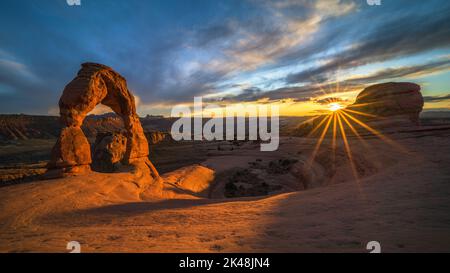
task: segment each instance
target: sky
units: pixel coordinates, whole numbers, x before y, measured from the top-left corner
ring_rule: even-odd
[[[17,113],[51,115],[58,115],[57,104],[64,86],[73,79],[83,62],[97,62],[110,66],[126,78],[130,89],[136,97],[138,113],[142,115],[169,115],[174,105],[191,105],[195,96],[202,96],[204,102],[225,105],[236,103],[270,103],[279,105],[281,115],[313,115],[324,111],[330,99],[349,105],[361,90],[368,85],[391,81],[407,81],[421,84],[426,110],[450,110],[450,0],[381,0],[381,5],[368,5],[366,0],[281,0],[277,1],[259,0],[166,0],[162,1],[120,0],[81,0],[80,6],[69,6],[66,0],[0,0],[0,113]],[[104,112],[105,108],[97,107],[94,112]]]

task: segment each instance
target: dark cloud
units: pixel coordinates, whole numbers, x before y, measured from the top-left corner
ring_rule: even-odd
[[[220,99],[223,102],[227,101],[228,102],[245,102],[254,101],[259,99],[262,91],[260,88],[256,87],[252,87],[248,88],[245,88],[240,94],[227,96]]]
[[[231,22],[225,22],[222,24],[217,24],[206,27],[200,28],[195,34],[196,46],[200,47],[204,47],[214,43],[215,42],[220,41],[226,39],[234,34],[236,30],[232,26]]]
[[[435,102],[450,101],[450,94],[446,94],[448,95],[438,96],[425,96],[424,99],[425,102]]]
[[[304,86],[292,87],[286,87],[269,90],[262,90],[258,88],[251,88],[246,91],[234,96],[227,96],[220,99],[223,102],[227,102],[231,103],[238,102],[251,102],[261,100],[265,100],[268,102],[284,101],[289,100],[293,102],[304,102],[311,101],[322,104],[328,104],[333,99],[336,101],[344,102],[344,100],[339,98],[330,97],[318,100],[315,98],[325,96],[328,94],[332,94],[332,90],[336,90],[336,85],[322,84],[309,84]],[[340,85],[344,87],[340,92],[350,92],[363,89],[365,85],[349,83],[340,83]]]
[[[268,100],[275,101],[285,99],[290,99],[296,102],[309,101],[313,97],[314,97],[321,93],[322,87],[315,85],[305,85],[307,86],[295,87],[288,87],[280,88],[266,92],[259,97],[270,99]]]
[[[433,62],[425,64],[420,65],[403,67],[397,68],[390,68],[379,71],[376,72],[367,76],[360,77],[351,79],[346,81],[348,83],[359,83],[364,84],[387,80],[396,78],[412,76],[420,76],[442,71],[450,68],[450,60],[443,60],[441,61]]]
[[[327,105],[334,102],[345,102],[347,101],[341,98],[335,97],[326,97],[328,98],[323,98],[318,100],[314,100],[315,103],[323,105]]]
[[[30,71],[28,67],[18,62],[4,59],[0,59],[0,92],[0,102],[1,112],[6,113],[28,112],[29,113],[47,113],[49,104],[56,104],[58,101],[53,98],[52,93],[54,92],[45,81]]]

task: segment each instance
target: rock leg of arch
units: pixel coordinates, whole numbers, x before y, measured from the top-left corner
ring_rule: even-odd
[[[74,175],[90,171],[91,156],[90,145],[81,129],[84,117],[100,103],[108,106],[123,119],[126,131],[127,143],[126,151],[122,161],[124,165],[131,166],[133,171],[143,171],[155,179],[159,177],[157,170],[148,158],[148,143],[136,112],[134,97],[128,89],[125,79],[111,68],[100,64],[90,63],[84,63],[77,75],[65,88],[59,102],[61,121],[64,125],[59,138],[52,150],[51,159],[48,165],[49,171],[56,176]]]

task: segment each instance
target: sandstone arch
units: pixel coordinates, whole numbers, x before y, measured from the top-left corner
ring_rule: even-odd
[[[88,113],[94,109],[96,105],[103,104],[109,107],[122,118],[125,126],[127,142],[126,149],[122,162],[126,165],[141,169],[148,170],[153,178],[158,178],[158,173],[148,158],[148,143],[136,112],[134,97],[128,89],[126,81],[122,76],[109,67],[101,64],[91,63],[83,63],[77,75],[65,88],[59,101],[60,119],[64,126],[57,142],[52,150],[51,159],[48,166],[49,170],[58,172],[62,175],[83,173],[90,170],[91,156],[90,145],[81,128],[84,119]]]

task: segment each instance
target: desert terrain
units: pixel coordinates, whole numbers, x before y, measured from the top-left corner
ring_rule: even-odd
[[[175,141],[167,130],[174,120],[161,117],[140,118],[136,112],[134,97],[127,88],[124,78],[106,65],[85,63],[73,81],[66,86],[59,102],[61,126],[55,125],[56,117],[2,116],[1,139],[0,252],[67,252],[67,243],[74,241],[80,243],[82,252],[367,252],[366,245],[372,241],[380,242],[382,252],[448,252],[450,248],[450,141],[450,119],[444,115],[428,114],[421,118],[424,101],[418,84],[390,82],[367,87],[358,94],[354,103],[345,107],[335,107],[325,114],[310,118],[281,117],[278,150],[267,152],[260,150],[262,140],[223,141],[189,140]],[[99,103],[110,106],[117,115],[87,116]]]
[[[138,173],[92,173],[85,175],[59,179],[18,182],[11,184],[5,183],[0,189],[1,223],[0,252],[67,252],[66,245],[69,241],[79,241],[83,252],[328,252],[368,252],[365,248],[368,241],[379,241],[384,252],[448,251],[450,247],[450,172],[448,168],[450,161],[450,126],[425,120],[425,125],[384,134],[392,141],[387,142],[368,132],[361,138],[349,135],[348,139],[356,166],[357,174],[355,178],[341,139],[336,140],[335,167],[331,169],[332,138],[325,138],[315,159],[308,172],[301,171],[317,144],[316,137],[281,137],[279,150],[272,153],[259,152],[259,143],[248,142],[208,142],[168,143],[151,145],[150,157],[159,169],[164,183],[164,195],[155,198]],[[15,155],[31,156],[24,170],[39,170],[55,140],[25,140],[2,146],[2,160],[10,157],[12,163]]]
[[[181,270],[203,270],[203,262],[213,269],[213,259],[190,259],[193,253],[230,253],[230,257],[245,253],[235,267],[230,258],[230,268],[258,269],[261,257],[274,253],[411,253],[450,252],[450,0],[409,1],[355,0],[261,0],[197,1],[193,0],[29,1],[0,1],[0,242],[0,253],[182,253],[182,259],[172,264]],[[153,268],[158,262],[167,269],[167,263],[152,254],[156,261],[144,261]],[[287,264],[270,259],[263,270]],[[303,268],[302,260],[287,256]]]

